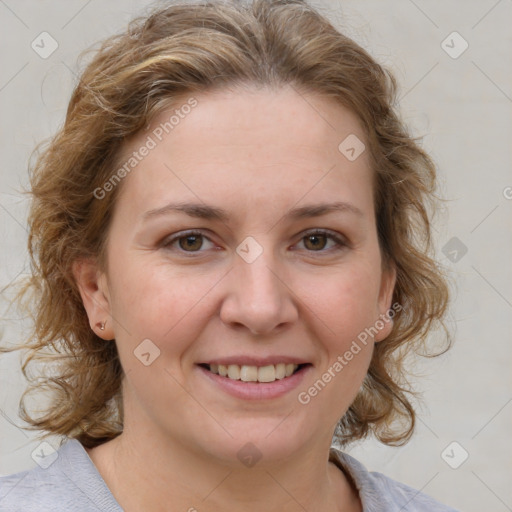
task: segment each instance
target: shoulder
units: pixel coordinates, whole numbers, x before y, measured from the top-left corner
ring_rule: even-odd
[[[34,468],[0,478],[0,511],[5,512],[61,512],[75,510],[90,512],[106,511],[111,512],[123,512],[111,494],[82,445],[76,440],[68,440],[56,451],[45,454],[41,452],[42,463]]]
[[[359,492],[363,507],[363,512],[457,512],[456,510],[437,501],[433,498],[409,486],[390,478],[379,472],[369,472],[361,462],[332,446],[329,459],[350,475]]]

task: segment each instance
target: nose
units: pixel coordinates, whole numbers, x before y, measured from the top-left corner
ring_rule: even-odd
[[[227,285],[228,290],[220,311],[221,320],[230,327],[240,329],[244,328],[248,330],[254,335],[270,335],[275,331],[283,329],[287,325],[291,325],[298,317],[298,311],[296,306],[293,292],[290,287],[289,278],[275,260],[264,252],[252,263],[245,262],[242,258],[236,257],[233,270],[229,273]]]

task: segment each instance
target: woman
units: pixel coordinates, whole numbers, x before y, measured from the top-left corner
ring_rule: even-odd
[[[126,32],[105,42],[83,73],[70,101],[65,124],[33,167],[29,244],[35,272],[27,289],[38,293],[32,351],[25,362],[49,360],[50,373],[33,388],[52,392],[54,399],[43,415],[23,414],[33,428],[64,437],[57,453],[43,443],[38,468],[0,479],[1,510],[208,511],[453,511],[424,494],[378,473],[369,473],[362,464],[333,446],[333,439],[343,446],[372,433],[385,444],[403,444],[413,435],[415,416],[404,381],[403,356],[424,342],[426,334],[443,318],[447,301],[447,286],[428,252],[430,228],[426,207],[436,183],[433,163],[408,134],[393,109],[394,81],[368,54],[304,2],[256,0],[251,5],[238,2],[175,3],[131,24]]]

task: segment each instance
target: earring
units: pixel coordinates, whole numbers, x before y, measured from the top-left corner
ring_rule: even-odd
[[[106,330],[105,329],[105,323],[107,322],[103,321],[100,323],[99,324],[99,329],[102,331]]]

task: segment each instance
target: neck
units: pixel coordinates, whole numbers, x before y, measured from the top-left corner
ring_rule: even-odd
[[[144,510],[149,512],[178,511],[201,512],[222,510],[226,512],[254,512],[264,510],[271,512],[316,512],[361,511],[360,500],[342,470],[327,461],[326,450],[303,451],[275,464],[258,463],[251,467],[240,468],[240,463],[221,464],[203,453],[196,452],[181,444],[153,436],[134,436],[130,429],[126,429],[119,437],[87,452],[116,499],[126,512]]]

